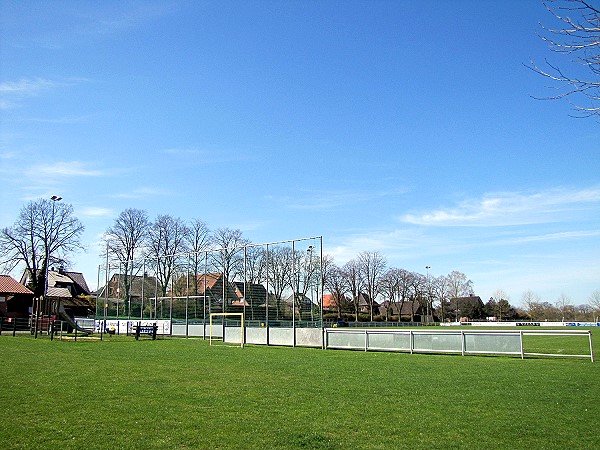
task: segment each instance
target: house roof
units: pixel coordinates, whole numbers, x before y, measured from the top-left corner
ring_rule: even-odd
[[[336,294],[327,293],[329,294],[323,294],[322,300],[323,302],[323,308],[337,307],[338,303],[338,301],[341,303],[348,301],[345,296],[339,296]]]
[[[406,316],[414,314],[419,315],[422,313],[422,306],[419,302],[411,300],[406,300],[402,303],[401,310],[401,315]],[[387,300],[380,305],[384,308],[384,311],[387,311],[387,308],[390,308],[392,314],[397,315],[400,307],[400,302],[391,302]]]
[[[73,297],[70,290],[68,288],[60,287],[49,287],[47,290],[46,295],[47,297],[60,298],[71,298]]]
[[[247,282],[245,285],[245,293],[247,299],[264,301],[266,297],[266,291],[265,287],[261,284],[251,283]],[[236,294],[240,300],[244,298],[244,282],[234,282],[236,290]]]
[[[65,276],[66,275],[82,289],[86,295],[90,294],[90,290],[84,277],[82,273],[78,272],[72,272],[68,271],[70,272],[65,272]]]
[[[482,304],[482,299],[478,296],[470,295],[472,296],[460,297],[455,297],[450,300],[450,304],[454,304],[458,302],[460,304],[471,304],[475,305]]]
[[[33,295],[33,292],[29,289],[10,276],[8,275],[0,275],[0,293],[9,294],[26,294]]]

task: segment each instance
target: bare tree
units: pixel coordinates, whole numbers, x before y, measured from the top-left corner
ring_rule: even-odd
[[[522,305],[530,319],[535,320],[534,314],[536,310],[536,305],[540,303],[540,297],[536,294],[530,290],[528,290],[522,294],[521,301]]]
[[[283,294],[286,289],[292,287],[294,283],[292,279],[294,275],[292,249],[287,246],[275,246],[269,248],[268,257],[268,271],[267,275],[269,286],[272,290],[275,298],[277,319],[282,311],[282,306]]]
[[[332,294],[332,303],[337,312],[337,317],[342,318],[342,311],[349,306],[346,295],[350,290],[347,277],[343,270],[336,265],[330,260],[326,267],[325,284],[326,289]]]
[[[473,284],[471,280],[468,280],[465,274],[461,272],[457,271],[453,271],[447,276],[447,280],[450,296],[451,298],[456,299],[462,297],[471,295],[473,291]],[[457,322],[459,319],[459,310],[458,300],[456,302],[455,316]]]
[[[263,247],[259,246],[250,246],[246,247],[245,260],[244,264],[245,278],[246,282],[254,284],[260,284],[266,280],[266,266],[265,251]]]
[[[405,302],[411,298],[412,294],[413,280],[414,274],[411,272],[404,269],[400,269],[399,273],[398,286],[399,310],[399,316],[398,321],[400,322],[402,319],[402,312]]]
[[[400,281],[401,270],[397,268],[389,268],[381,278],[381,292],[388,301],[388,306],[386,309],[386,321],[390,320],[393,305],[397,305],[398,295]],[[400,316],[400,311],[398,311],[398,312]]]
[[[360,305],[360,294],[363,287],[361,278],[359,274],[359,265],[358,260],[354,259],[347,262],[344,266],[342,270],[346,277],[348,286],[352,299],[352,303],[354,307],[355,315],[355,321],[359,321]]]
[[[502,321],[507,317],[510,308],[509,297],[503,289],[498,289],[493,293],[492,297],[488,303],[492,308],[488,313],[492,313],[493,316],[497,317],[497,321]]]
[[[555,304],[556,308],[561,312],[561,320],[569,320],[573,318],[571,313],[572,311],[572,304],[571,300],[568,296],[563,293],[561,293],[557,300]]]
[[[174,218],[169,215],[158,215],[156,219],[149,229],[148,236],[148,247],[151,258],[151,263],[156,265],[156,274],[160,285],[162,289],[162,296],[165,296],[169,285],[178,267],[178,258],[182,258],[180,254],[187,249],[186,244],[188,237],[189,230],[183,221],[179,218]]]
[[[596,314],[600,313],[600,289],[596,289],[598,290],[593,291],[588,300],[588,302],[593,309],[595,310]]]
[[[0,266],[9,272],[23,265],[29,276],[29,284],[36,297],[43,295],[45,290],[47,269],[52,264],[66,265],[68,255],[81,248],[80,237],[84,230],[84,225],[74,216],[72,205],[47,199],[41,199],[30,202],[22,208],[16,221],[12,227],[5,228],[0,231]]]
[[[427,284],[427,280],[425,276],[419,273],[413,273],[412,280],[412,297],[413,301],[411,305],[411,322],[415,322],[415,313],[417,309],[417,305],[419,305],[423,308],[427,307],[426,298]]]
[[[386,258],[378,252],[363,252],[358,255],[359,270],[360,276],[366,289],[367,299],[366,299],[369,305],[370,319],[372,322],[374,314],[374,305],[376,296],[379,294],[381,278],[386,268]]]
[[[120,213],[112,227],[105,232],[104,237],[107,246],[108,258],[111,262],[117,262],[123,269],[122,279],[124,286],[124,298],[129,298],[134,269],[138,269],[144,256],[144,248],[150,225],[146,211],[137,209],[129,208]]]
[[[580,116],[600,116],[600,9],[588,0],[549,0],[543,4],[558,23],[557,27],[543,27],[544,33],[541,37],[547,43],[552,51],[569,59],[571,66],[569,70],[565,70],[559,65],[546,61],[546,68],[542,68],[531,61],[528,67],[536,72],[558,84],[559,93],[545,98],[547,99],[580,98],[573,101],[573,106]]]
[[[450,298],[450,286],[447,277],[443,275],[434,278],[431,283],[432,290],[434,298],[439,302],[439,312],[441,322],[445,321],[445,315],[448,308],[448,302]]]
[[[226,289],[225,286],[234,282],[235,278],[240,276],[243,272],[244,266],[244,255],[243,248],[250,243],[243,236],[241,230],[237,229],[224,228],[220,228],[214,231],[211,241],[216,250],[211,252],[212,263],[217,270],[221,270],[223,277],[223,296],[225,296]],[[223,311],[225,311],[227,299],[223,298]]]
[[[189,259],[190,269],[193,275],[192,285],[193,291],[193,295],[198,295],[199,278],[205,259],[205,254],[204,252],[208,250],[210,243],[210,230],[204,222],[198,219],[192,219],[188,226],[188,232],[185,237],[187,247],[190,253]]]

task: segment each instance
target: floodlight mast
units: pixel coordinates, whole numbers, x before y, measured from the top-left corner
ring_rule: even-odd
[[[48,237],[46,237],[45,250],[45,264],[44,283],[43,300],[45,304],[47,300],[48,285],[49,265],[49,258],[50,254],[49,247],[50,241]],[[49,198],[52,202],[52,207],[50,227],[49,232],[50,237],[53,232],[54,221],[55,211],[55,206],[56,202],[61,201],[63,197],[55,195],[53,195]],[[38,306],[36,315],[35,330],[35,338],[37,338],[38,332],[38,326],[40,310],[42,309],[42,301],[38,299]]]

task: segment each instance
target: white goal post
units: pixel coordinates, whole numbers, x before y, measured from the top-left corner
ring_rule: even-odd
[[[209,345],[213,346],[213,341],[221,341],[225,344],[225,336],[226,320],[228,317],[232,317],[239,318],[239,327],[240,331],[239,338],[239,345],[242,349],[244,346],[244,313],[210,313],[209,332]],[[222,327],[222,331],[221,336],[215,336],[213,332],[213,321],[213,317],[217,318],[220,317],[222,318],[222,322],[214,325],[216,327]],[[238,342],[231,342],[231,344],[237,346]]]

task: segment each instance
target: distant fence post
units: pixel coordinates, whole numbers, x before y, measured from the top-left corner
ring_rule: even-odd
[[[0,318],[0,335],[2,334],[2,330],[4,321],[4,316],[3,316],[1,317]]]

